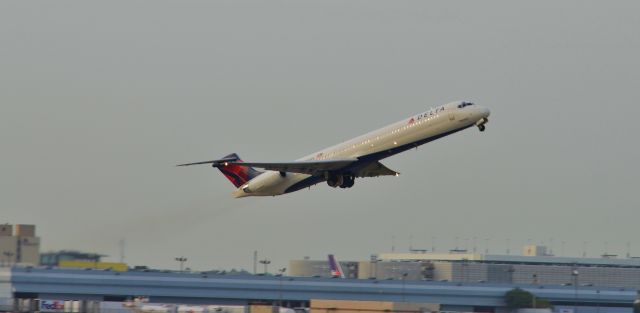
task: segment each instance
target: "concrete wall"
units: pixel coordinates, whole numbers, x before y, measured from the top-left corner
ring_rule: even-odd
[[[428,278],[431,279],[431,263],[409,262],[388,262],[382,261],[374,262],[364,261],[366,262],[359,262],[357,278],[364,279],[372,278],[381,279],[390,279],[399,280],[403,279],[412,280],[423,280]],[[405,273],[407,276],[403,277]]]
[[[478,282],[501,283],[528,284],[553,285],[574,284],[575,278],[573,274],[574,267],[554,265],[496,264],[461,262],[452,263],[446,262],[435,262],[434,280],[446,280],[454,282],[462,282],[471,283]],[[578,274],[577,284],[582,286],[589,285],[605,287],[640,288],[640,268],[602,267],[576,267]]]
[[[311,277],[315,276],[324,277],[331,277],[328,261],[306,260],[291,260],[289,263],[289,275],[294,276]]]
[[[293,276],[310,277],[318,276],[327,278],[331,277],[331,273],[328,261],[312,260],[291,260],[289,263],[289,275]],[[351,262],[339,261],[339,262],[344,272],[346,278],[358,278],[358,270],[359,266],[358,262]]]
[[[482,282],[491,283],[555,285],[573,284],[575,278],[572,274],[574,266],[565,265],[500,264],[470,261],[458,261],[454,262],[446,261],[422,262],[380,261],[375,262],[367,261],[359,262],[355,267],[353,262],[341,262],[343,269],[349,278],[369,279],[370,278],[403,280],[403,274],[407,273],[406,280],[427,280],[472,283]],[[612,267],[578,266],[578,284],[605,287],[615,287],[640,289],[640,267]],[[295,260],[290,262],[290,272],[292,276],[313,277],[311,276],[330,277],[328,262],[307,260]]]
[[[489,279],[488,274],[489,264],[481,263],[460,262],[458,263],[452,263],[452,267],[453,273],[452,281],[463,282],[487,282]]]
[[[612,287],[640,288],[640,268],[595,267],[577,267],[578,275],[577,279],[578,285],[590,284],[595,286]],[[539,284],[565,284],[569,283],[573,284],[575,277],[571,274],[574,268],[570,266],[547,266],[525,265],[513,265],[513,283],[532,283],[534,279],[532,275],[536,275]]]
[[[435,262],[434,265],[434,274],[433,279],[436,281],[452,281],[453,279],[453,263],[445,262]]]

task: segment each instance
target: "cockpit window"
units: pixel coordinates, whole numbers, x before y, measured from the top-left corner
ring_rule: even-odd
[[[463,108],[467,106],[474,105],[474,103],[468,102],[462,102],[462,104],[458,105],[458,108]]]

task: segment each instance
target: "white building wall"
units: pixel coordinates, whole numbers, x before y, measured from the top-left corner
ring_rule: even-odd
[[[40,238],[35,236],[35,225],[15,225],[15,229],[12,225],[6,224],[2,224],[0,227],[0,266],[6,266],[15,264],[34,265],[39,265],[40,249]]]
[[[7,266],[10,264],[15,264],[18,256],[17,250],[18,244],[17,237],[11,236],[0,236],[0,266]]]
[[[40,252],[40,237],[18,237],[19,258],[17,261],[22,264],[37,265],[39,264]]]

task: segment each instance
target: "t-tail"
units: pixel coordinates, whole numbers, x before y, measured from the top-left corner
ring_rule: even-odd
[[[263,173],[263,172],[256,170],[252,167],[246,166],[240,166],[233,163],[241,163],[243,162],[236,153],[232,153],[221,159],[215,160],[183,164],[177,166],[185,166],[205,164],[211,164],[211,167],[218,168],[229,181],[237,188],[241,187],[244,184]]]
[[[329,267],[330,265],[331,276],[334,278],[345,278],[345,275],[340,264],[335,258],[333,254],[329,254],[328,257]]]
[[[217,167],[230,182],[237,188],[241,186],[259,175],[263,173],[251,167],[243,166],[232,164],[223,163],[216,166],[214,163],[214,167]],[[243,162],[240,158],[235,152],[224,157],[223,159],[235,159],[234,162],[238,163]]]

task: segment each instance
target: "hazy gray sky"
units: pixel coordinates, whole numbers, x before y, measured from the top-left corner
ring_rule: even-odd
[[[390,251],[394,235],[397,250],[407,250],[411,235],[415,247],[430,247],[434,235],[438,251],[465,244],[465,238],[477,237],[481,251],[488,237],[490,253],[504,252],[508,237],[514,252],[529,241],[553,243],[558,255],[562,241],[566,241],[566,255],[579,255],[586,240],[589,255],[601,254],[607,241],[610,253],[624,254],[629,241],[634,255],[640,255],[638,236],[640,157],[638,141],[640,108],[640,4],[636,1],[272,1],[166,1],[46,2],[1,1],[0,10],[0,222],[37,224],[44,250],[69,248],[107,253],[118,260],[118,240],[126,238],[126,262],[176,268],[174,256],[188,256],[188,266],[198,269],[251,267],[252,250],[272,259],[275,266],[286,266],[288,259],[336,254],[342,259],[367,259],[371,253]],[[359,180],[351,190],[335,190],[323,184],[309,190],[273,198],[232,199],[233,186],[218,172],[206,167],[175,168],[177,163],[217,158],[233,152],[250,161],[289,161],[444,103],[465,99],[489,107],[492,112],[486,133],[472,129],[383,161],[402,176]]]

